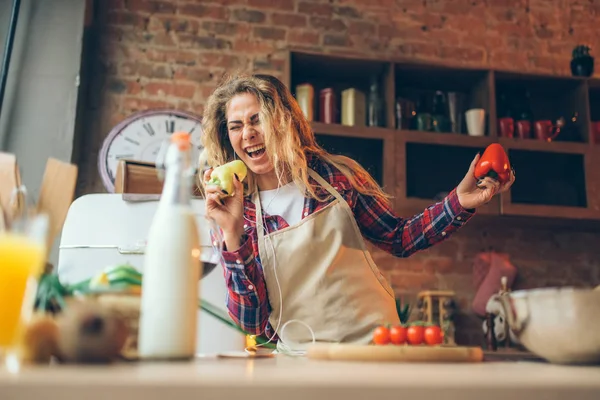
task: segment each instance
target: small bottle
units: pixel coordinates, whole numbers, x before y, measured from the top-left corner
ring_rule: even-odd
[[[310,83],[305,83],[296,86],[296,99],[307,120],[309,121],[313,121],[314,103],[314,88]]]
[[[319,112],[319,121],[323,123],[332,124],[337,122],[336,120],[337,108],[334,89],[332,88],[325,88],[320,91]]]
[[[369,90],[367,112],[367,125],[371,127],[377,127],[384,126],[383,116],[384,106],[381,96],[379,84],[376,78],[372,78]]]
[[[138,351],[140,358],[169,360],[193,358],[195,354],[199,289],[199,279],[201,275],[202,264],[199,260],[200,250],[200,241],[195,217],[190,200],[195,170],[192,161],[190,135],[186,132],[172,134],[164,159],[165,179],[162,194],[150,227],[144,259],[140,318],[139,322]]]
[[[364,127],[366,124],[366,102],[364,93],[355,88],[348,88],[342,92],[342,102],[341,121],[342,125]]]

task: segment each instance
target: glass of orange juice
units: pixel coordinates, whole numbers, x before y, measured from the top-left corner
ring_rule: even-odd
[[[32,315],[38,279],[43,271],[47,257],[47,247],[46,243],[48,223],[48,217],[44,214],[30,214],[21,217],[11,223],[9,227],[0,232],[0,355],[4,354],[6,359],[15,352],[20,339],[23,326]]]

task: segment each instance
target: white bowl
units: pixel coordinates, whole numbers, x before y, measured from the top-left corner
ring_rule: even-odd
[[[506,296],[501,296],[507,312],[507,318],[510,328],[524,346],[530,351],[552,363],[563,364],[593,364],[600,363],[600,290],[567,288],[546,288],[515,291]]]

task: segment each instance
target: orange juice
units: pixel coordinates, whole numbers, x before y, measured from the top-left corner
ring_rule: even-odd
[[[32,277],[37,279],[42,271],[46,254],[44,244],[36,242],[24,236],[10,234],[0,234],[0,347],[11,347],[15,342],[21,320],[21,312],[25,298],[28,281]]]

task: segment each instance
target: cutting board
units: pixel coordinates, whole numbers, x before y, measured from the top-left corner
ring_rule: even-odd
[[[47,248],[51,249],[56,238],[62,229],[66,217],[69,209],[74,198],[78,172],[78,166],[52,158],[48,158],[40,190],[37,208],[39,212],[47,213],[50,219],[50,223],[47,240]]]
[[[24,200],[21,194],[15,192],[15,190],[21,186],[21,180],[20,173],[16,157],[14,154],[0,152],[0,205],[4,211],[9,220],[15,215],[18,215],[25,205],[23,204]],[[16,193],[17,196],[13,198]]]
[[[481,362],[484,358],[483,350],[479,347],[449,346],[435,346],[387,345],[380,346],[376,345],[338,344],[315,344],[308,347],[307,356],[310,359],[341,361],[389,362]]]

